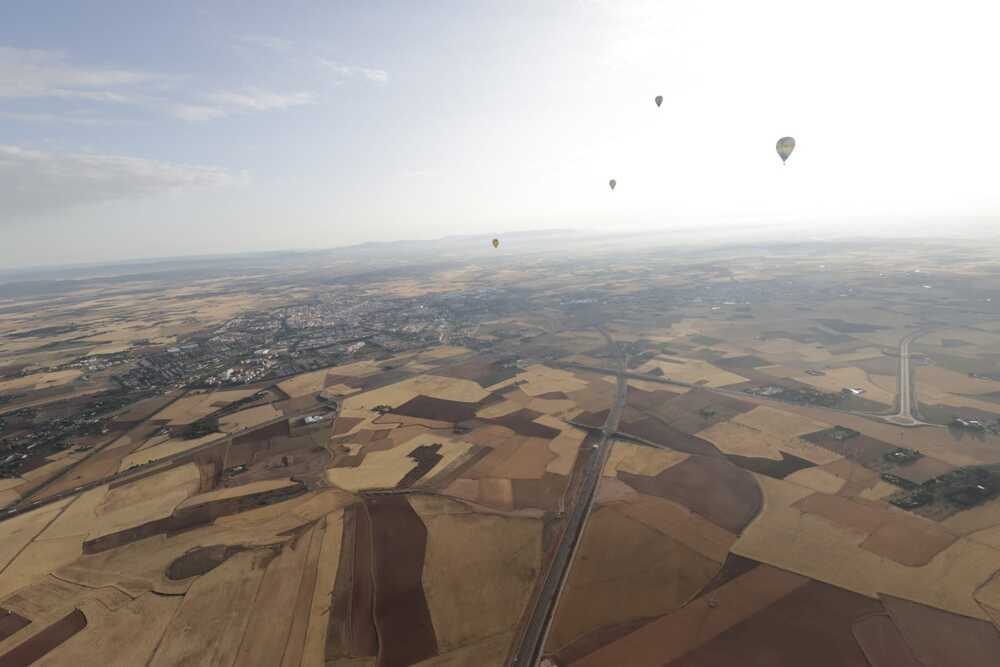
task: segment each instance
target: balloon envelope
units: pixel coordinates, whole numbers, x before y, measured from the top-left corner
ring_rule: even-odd
[[[662,103],[663,99],[662,95],[658,95],[654,98],[655,104],[656,102],[657,107],[660,107]]]
[[[492,244],[494,248],[497,248],[499,245],[500,244],[499,239],[494,238],[493,240],[492,238]]]
[[[617,183],[615,179],[611,179],[609,182],[609,185],[612,191],[615,189]]]
[[[779,139],[776,145],[776,149],[783,162],[784,163],[791,154],[795,147],[795,139],[791,137],[784,137]]]

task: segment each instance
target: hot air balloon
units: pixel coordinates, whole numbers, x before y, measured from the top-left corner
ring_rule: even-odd
[[[791,137],[783,137],[776,143],[776,149],[784,164],[795,148],[795,139]]]
[[[663,101],[663,99],[662,95],[658,95],[654,98],[655,104],[656,102],[657,107],[660,107]]]
[[[609,182],[609,185],[612,191],[615,189],[617,183],[615,179],[611,179]]]
[[[493,239],[492,240],[492,244],[494,248],[498,248],[498,247],[500,243],[499,239],[495,238]]]

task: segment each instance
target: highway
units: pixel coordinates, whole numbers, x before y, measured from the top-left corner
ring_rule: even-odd
[[[512,654],[511,665],[522,667],[534,667],[540,660],[551,623],[563,586],[573,561],[580,538],[593,505],[597,486],[610,449],[610,440],[616,431],[624,405],[627,391],[625,358],[620,347],[602,327],[596,327],[601,334],[616,351],[617,367],[617,387],[615,401],[602,428],[595,450],[586,460],[581,483],[558,546],[549,566],[529,618],[522,630]],[[582,452],[578,455],[577,462],[584,460],[586,453]]]

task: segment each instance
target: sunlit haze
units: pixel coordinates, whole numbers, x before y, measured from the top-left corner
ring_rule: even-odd
[[[8,0],[0,11],[0,266],[15,266],[348,245],[361,242],[565,228],[586,232],[657,231],[722,238],[762,235],[807,239],[855,234],[995,236],[1000,204],[995,162],[1000,149],[1000,93],[995,86],[1000,8],[995,2],[852,1],[829,4],[767,0],[755,2],[290,2],[248,8],[246,2],[36,2]],[[794,135],[798,146],[785,167],[775,153],[776,139]]]

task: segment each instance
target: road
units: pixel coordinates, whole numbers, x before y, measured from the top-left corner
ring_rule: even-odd
[[[593,505],[597,486],[610,448],[610,439],[617,430],[627,391],[625,358],[620,347],[602,327],[596,327],[601,334],[616,351],[617,367],[617,388],[615,401],[602,428],[596,450],[587,460],[580,487],[555,554],[551,560],[531,614],[520,636],[512,655],[511,664],[520,667],[534,667],[541,657],[554,613],[584,527]],[[585,455],[582,451],[578,456],[578,461]]]
[[[910,344],[917,338],[928,332],[918,331],[907,335],[899,342],[897,381],[897,413],[883,419],[899,426],[916,426],[924,423],[912,414],[915,403],[915,397],[913,391],[914,383],[912,373],[912,366],[910,350]]]

